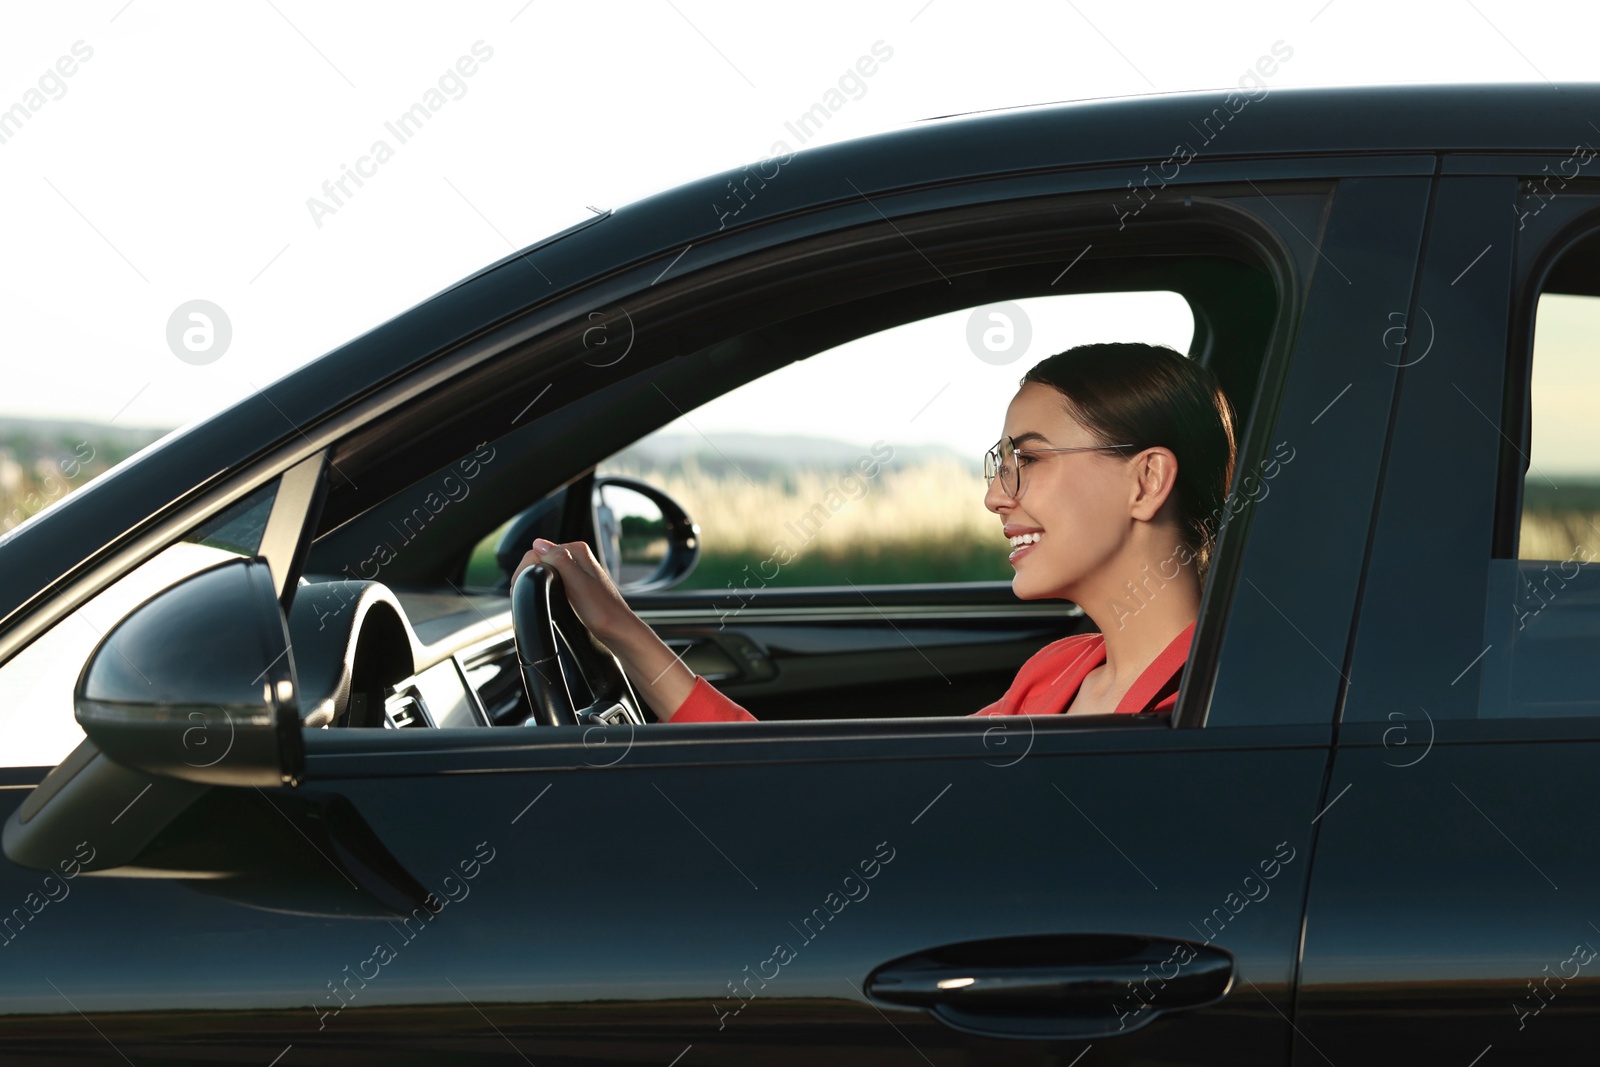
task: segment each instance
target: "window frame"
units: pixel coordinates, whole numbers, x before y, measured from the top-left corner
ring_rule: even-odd
[[[1221,221],[1231,242],[1248,248],[1268,274],[1276,293],[1273,322],[1256,374],[1256,389],[1238,412],[1244,430],[1240,435],[1238,472],[1245,472],[1267,449],[1276,406],[1281,400],[1292,357],[1291,345],[1303,305],[1308,277],[1319,252],[1315,247],[1290,249],[1291,232],[1304,239],[1303,225],[1315,229],[1320,219],[1323,223],[1340,182],[1339,166],[1328,167],[1334,174],[1309,177],[1302,161],[1297,161],[1280,180],[1274,180],[1271,164],[1259,164],[1248,170],[1287,205],[1289,194],[1311,194],[1307,202],[1316,204],[1315,213],[1297,223],[1256,182],[1227,181],[1207,183],[1148,209],[1144,240],[1150,241],[1157,227],[1191,227],[1210,210]],[[904,269],[928,273],[928,254],[938,258],[939,252],[930,250],[930,234],[938,234],[942,227],[968,226],[991,215],[1028,220],[1030,239],[1051,228],[1040,222],[1039,204],[1104,210],[1104,189],[1083,195],[1075,188],[1021,201],[972,198],[974,202],[936,212],[925,212],[900,219],[893,228],[884,227],[881,215],[864,227],[831,229],[813,225],[811,232],[823,231],[822,243],[830,254],[846,247],[857,260],[869,240],[893,249]],[[1225,624],[1227,611],[1234,598],[1230,568],[1228,542],[1226,537],[1218,547],[1217,563],[1208,582],[1196,646],[1186,666],[1185,694],[1195,692],[1191,677],[1204,677],[1212,668],[1195,653],[1204,648],[1206,633],[1211,632],[1211,656],[1215,656],[1216,634]],[[789,284],[808,256],[816,257],[803,238],[769,243],[749,259],[781,264]],[[508,383],[516,379],[516,398],[495,397],[494,401],[509,410],[512,404],[523,404],[524,397],[538,394],[546,383],[542,377],[530,380],[527,356],[517,362],[521,373],[501,378]],[[1181,696],[1179,712],[1172,720],[1174,726],[1203,726],[1210,709],[1207,696]],[[345,454],[336,449],[336,469],[354,465],[360,456],[381,453],[380,434],[364,432]],[[734,260],[718,267],[725,280],[745,286],[753,274],[750,263]],[[663,414],[643,432],[659,427],[700,401],[677,394],[674,409]],[[815,275],[837,292],[845,285],[844,271],[834,266]],[[759,366],[708,395],[719,395],[773,369]],[[1332,716],[1332,704],[1319,713],[1306,712],[1306,719],[1288,725],[1327,724]],[[616,440],[584,457],[588,468],[619,449]],[[601,385],[584,394],[574,407],[605,398],[615,387]],[[1228,525],[1228,536],[1241,541],[1250,523],[1247,515]],[[1079,237],[1057,231],[1056,243],[1069,244],[1074,254],[1084,246]],[[535,347],[565,342],[568,353],[572,352],[574,336],[562,338],[543,337],[533,342]],[[988,262],[1000,255],[991,232],[980,249]],[[671,297],[680,306],[697,303],[692,288],[685,288]],[[425,397],[425,404],[438,405],[453,401],[457,411],[462,407],[461,397]],[[420,405],[409,417],[411,425],[426,424],[425,407]],[[624,394],[614,393],[612,400],[618,411],[627,411],[630,403]],[[649,387],[660,365],[635,373]],[[557,415],[557,422],[569,431],[581,424],[565,421],[565,410]],[[1210,326],[1197,321],[1196,338],[1209,337]],[[634,322],[644,318],[630,301],[627,307]],[[1091,224],[1093,232],[1103,232],[1109,227],[1104,220]],[[720,329],[717,338],[737,337],[739,331]],[[545,487],[541,485],[524,485],[531,498]],[[731,352],[718,353],[715,343],[708,350],[726,362]],[[569,357],[563,365],[568,369],[585,360]],[[674,380],[681,384],[690,380],[686,368]],[[627,293],[612,290],[619,302],[629,300]],[[585,446],[581,433],[571,442],[576,448]],[[1408,174],[1407,159],[1394,169]],[[818,305],[823,310],[838,302],[838,298]],[[977,299],[964,307],[985,303],[988,299]],[[571,470],[566,469],[553,477],[565,477]],[[496,515],[493,522],[503,521],[503,515]],[[670,377],[670,365],[661,377]],[[890,211],[881,200],[877,207]],[[622,446],[637,437],[622,439]],[[355,474],[366,482],[358,467]],[[504,375],[506,367],[494,369]],[[652,287],[646,282],[642,293]]]
[[[1518,217],[1534,212],[1533,229],[1519,235],[1515,284],[1512,299],[1512,324],[1508,347],[1502,424],[1506,439],[1501,452],[1497,482],[1492,559],[1516,559],[1518,554],[1525,479],[1523,456],[1531,455],[1533,354],[1538,304],[1562,262],[1583,245],[1600,246],[1600,183],[1590,183],[1562,195],[1549,205],[1542,204],[1535,183],[1528,180],[1518,192]],[[1587,294],[1600,299],[1600,282]],[[1569,287],[1554,292],[1572,292]],[[1553,207],[1546,218],[1545,207]]]

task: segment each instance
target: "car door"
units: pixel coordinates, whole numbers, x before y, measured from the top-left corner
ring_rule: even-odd
[[[1402,367],[1400,393],[1343,707],[1328,810],[1320,825],[1308,905],[1296,1062],[1548,1063],[1586,1048],[1597,1016],[1593,981],[1600,873],[1592,846],[1599,800],[1590,771],[1600,742],[1597,664],[1596,529],[1595,347],[1600,337],[1593,237],[1600,200],[1572,185],[1581,152],[1559,156],[1445,157],[1419,286],[1388,358]]]
[[[1332,715],[1363,564],[1396,369],[1352,358],[1375,311],[1409,296],[1429,193],[1426,177],[1343,177],[1293,279],[1297,325],[1271,353],[1239,461],[1253,471],[1284,441],[1294,452],[1266,496],[1236,497],[1202,610],[1175,723],[1079,717],[996,723],[962,717],[587,728],[304,731],[305,765],[299,789],[218,788],[172,847],[300,850],[254,899],[224,878],[74,877],[69,897],[42,907],[2,949],[0,1044],[20,1062],[105,1058],[214,1063],[796,1063],[1191,1062],[1284,1064],[1289,1049],[1306,883],[1324,803]],[[31,909],[47,876],[8,861],[0,865],[2,899]],[[14,807],[43,773],[17,770],[1,795]],[[69,867],[80,840],[61,840]]]

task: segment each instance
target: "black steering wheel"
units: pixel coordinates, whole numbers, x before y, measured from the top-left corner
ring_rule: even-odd
[[[511,603],[514,639],[531,713],[524,725],[646,724],[639,702],[616,655],[596,643],[569,603],[557,571],[539,563],[522,571],[511,586]],[[574,692],[574,681],[581,682],[590,695],[590,703],[580,707]]]

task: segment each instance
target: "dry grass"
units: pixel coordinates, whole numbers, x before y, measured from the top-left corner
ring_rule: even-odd
[[[1576,560],[1583,563],[1600,557],[1600,512],[1528,510],[1524,512],[1521,523],[1519,557],[1526,560]]]
[[[703,550],[698,567],[681,588],[737,588],[750,581],[790,587],[1009,580],[1012,574],[997,519],[983,507],[984,483],[977,473],[953,460],[900,467],[887,463],[872,479],[855,473],[797,469],[753,484],[735,472],[723,476],[688,462],[681,470],[615,470],[649,481],[677,499],[701,527]]]
[[[988,545],[1004,560],[998,519],[982,505],[985,486],[981,476],[953,461],[926,463],[904,469],[885,464],[876,477],[809,470],[795,470],[780,480],[750,483],[736,473],[724,478],[689,462],[681,471],[606,469],[605,473],[624,474],[649,481],[679,501],[700,526],[705,552],[766,558],[783,546],[797,557],[808,555],[867,557],[909,551],[930,543]]]

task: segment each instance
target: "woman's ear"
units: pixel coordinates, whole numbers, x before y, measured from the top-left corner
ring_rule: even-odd
[[[1133,479],[1130,515],[1135,518],[1150,521],[1156,516],[1174,490],[1177,472],[1177,459],[1172,451],[1164,447],[1152,447],[1143,451],[1133,458],[1130,465]]]

